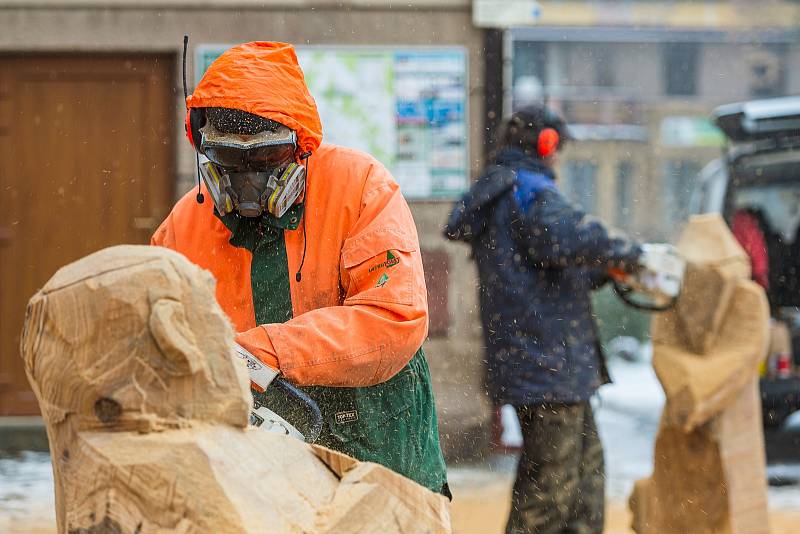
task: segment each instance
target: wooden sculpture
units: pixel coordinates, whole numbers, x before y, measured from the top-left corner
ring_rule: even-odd
[[[763,289],[750,280],[750,262],[719,215],[708,215],[691,218],[677,247],[688,263],[683,290],[674,309],[653,319],[654,368],[667,396],[656,442],[652,477],[637,482],[630,500],[635,531],[639,533],[759,533],[768,531],[766,474],[758,381],[758,368],[767,351],[769,340],[769,308]]]
[[[444,498],[376,464],[359,462],[341,454],[247,426],[251,400],[246,367],[232,353],[233,331],[216,301],[214,278],[176,253],[159,247],[122,246],[106,249],[60,269],[29,303],[21,347],[29,380],[38,398],[48,433],[55,483],[58,531],[79,534],[119,533],[362,532],[449,532],[448,504]]]

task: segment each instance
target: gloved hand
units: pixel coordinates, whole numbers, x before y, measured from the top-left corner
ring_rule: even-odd
[[[263,362],[257,358],[248,350],[239,344],[234,342],[234,349],[237,356],[241,358],[246,362],[251,382],[251,388],[262,393],[266,390],[266,387],[281,373],[277,368],[277,359],[275,368]]]
[[[674,305],[681,290],[685,266],[685,262],[680,256],[674,246],[667,244],[645,244],[641,246],[642,252],[638,259],[638,268],[630,273],[619,270],[611,270],[608,274],[615,282],[615,290],[625,303],[636,308],[649,311],[664,311]],[[631,294],[644,296],[645,300],[631,298]]]
[[[673,245],[667,244],[643,244],[642,249],[642,254],[639,259],[641,270],[634,275],[642,290],[655,296],[673,298],[679,295],[681,288],[685,267],[685,262]]]

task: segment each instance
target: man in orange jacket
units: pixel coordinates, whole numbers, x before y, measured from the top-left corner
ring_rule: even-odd
[[[179,251],[217,277],[216,296],[238,333],[235,341],[304,390],[319,404],[326,422],[319,443],[363,460],[380,463],[435,491],[448,495],[429,372],[422,348],[428,325],[426,291],[417,233],[408,207],[391,175],[377,160],[359,151],[323,143],[319,116],[291,44],[253,41],[228,50],[211,65],[187,102],[187,135],[196,150],[210,160],[203,163],[204,186],[201,194],[184,196],[153,235],[152,243]],[[290,409],[267,392],[269,407],[280,414]]]

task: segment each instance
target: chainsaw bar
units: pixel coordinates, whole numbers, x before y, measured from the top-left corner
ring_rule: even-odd
[[[274,412],[254,401],[254,405],[250,415],[250,424],[263,430],[273,433],[290,436],[305,442],[305,436],[292,425]]]
[[[264,364],[246,349],[235,343],[234,347],[237,356],[245,361],[247,365],[251,382],[257,385],[262,391],[252,390],[254,402],[249,421],[251,425],[270,432],[286,435],[305,441],[313,443],[319,438],[323,424],[323,418],[317,403],[304,392],[279,376],[279,371]],[[298,431],[296,427],[262,404],[259,400],[269,386],[282,392],[295,402],[302,406],[309,419],[306,435]]]

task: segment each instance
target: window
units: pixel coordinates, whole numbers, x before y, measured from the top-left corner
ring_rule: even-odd
[[[666,222],[670,225],[677,225],[688,218],[693,190],[700,171],[700,163],[694,160],[671,160],[666,163],[664,170],[665,203]]]
[[[595,71],[595,85],[599,87],[615,87],[614,58],[613,50],[610,45],[599,43],[593,47],[593,51]]]
[[[694,43],[669,43],[664,46],[664,68],[665,94],[675,96],[688,96],[697,94],[697,71],[699,46]]]
[[[786,94],[786,65],[787,47],[782,44],[775,44],[757,47],[751,50],[746,54],[745,59],[748,68],[749,78],[750,94],[755,97],[769,97],[782,96]]]
[[[546,76],[547,48],[547,44],[542,42],[519,41],[515,41],[513,45],[513,74],[515,82],[520,77],[534,76],[543,83],[547,82]]]
[[[630,222],[633,212],[633,179],[634,167],[632,161],[623,161],[618,164],[616,179],[616,225],[621,228],[626,229],[630,227]]]
[[[523,106],[542,101],[544,97],[544,85],[546,81],[547,71],[546,67],[547,61],[547,43],[522,41],[514,42],[513,59],[513,82],[512,103],[513,109],[518,109]]]
[[[596,178],[598,167],[596,164],[588,160],[571,160],[566,163],[565,167],[566,185],[567,185],[565,193],[572,201],[580,205],[582,209],[588,213],[594,213],[596,208]]]

